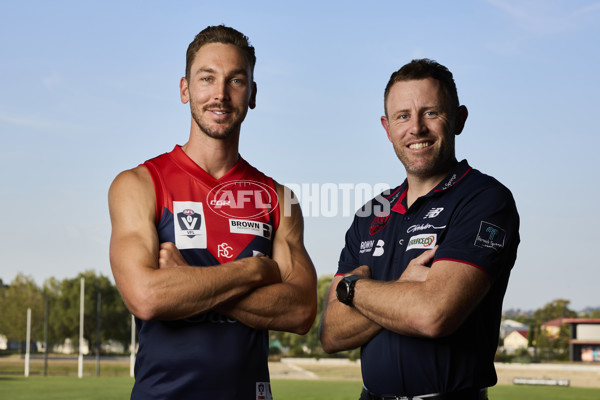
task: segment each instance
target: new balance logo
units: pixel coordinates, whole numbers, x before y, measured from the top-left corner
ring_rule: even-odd
[[[424,217],[423,219],[434,218],[435,218],[445,209],[442,207],[438,208],[433,208],[430,210],[428,212]]]

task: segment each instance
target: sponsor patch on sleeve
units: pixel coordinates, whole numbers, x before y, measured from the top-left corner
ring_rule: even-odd
[[[481,221],[479,230],[476,238],[474,244],[475,246],[483,248],[488,248],[497,251],[501,250],[504,246],[506,234],[505,230],[495,225],[485,221]]]

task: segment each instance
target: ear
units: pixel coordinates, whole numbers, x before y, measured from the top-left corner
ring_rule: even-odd
[[[252,86],[250,98],[249,103],[249,107],[250,109],[254,109],[256,106],[257,85],[255,82],[252,82]]]
[[[456,115],[455,124],[455,130],[454,134],[459,136],[463,129],[467,119],[468,115],[468,109],[463,105],[462,105],[458,107]]]
[[[180,98],[182,103],[185,104],[189,101],[189,89],[186,77],[182,77],[180,81]]]
[[[387,117],[385,116],[381,116],[380,120],[383,127],[386,132],[387,136],[389,141],[392,142],[392,141],[389,130],[389,122]]]

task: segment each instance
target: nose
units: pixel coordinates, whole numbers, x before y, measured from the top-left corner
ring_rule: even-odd
[[[222,101],[226,101],[229,99],[228,84],[229,83],[224,80],[219,80],[214,86],[214,100]]]
[[[424,119],[422,115],[416,114],[411,119],[409,128],[408,133],[412,134],[413,135],[418,136],[426,132],[427,131],[427,127],[425,123]]]

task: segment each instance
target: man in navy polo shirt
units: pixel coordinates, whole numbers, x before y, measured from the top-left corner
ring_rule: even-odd
[[[493,362],[497,346],[502,303],[519,244],[519,217],[511,192],[496,180],[470,167],[466,160],[458,162],[455,157],[455,136],[461,133],[468,115],[466,107],[460,105],[453,77],[448,69],[434,61],[423,59],[413,61],[392,74],[384,95],[385,114],[380,120],[406,172],[404,184],[389,192],[376,197],[357,213],[346,235],[346,243],[340,257],[338,271],[330,289],[321,325],[320,337],[325,350],[330,353],[361,347],[361,363],[364,386],[361,399],[405,398],[410,399],[487,399],[487,388],[498,382]]]

